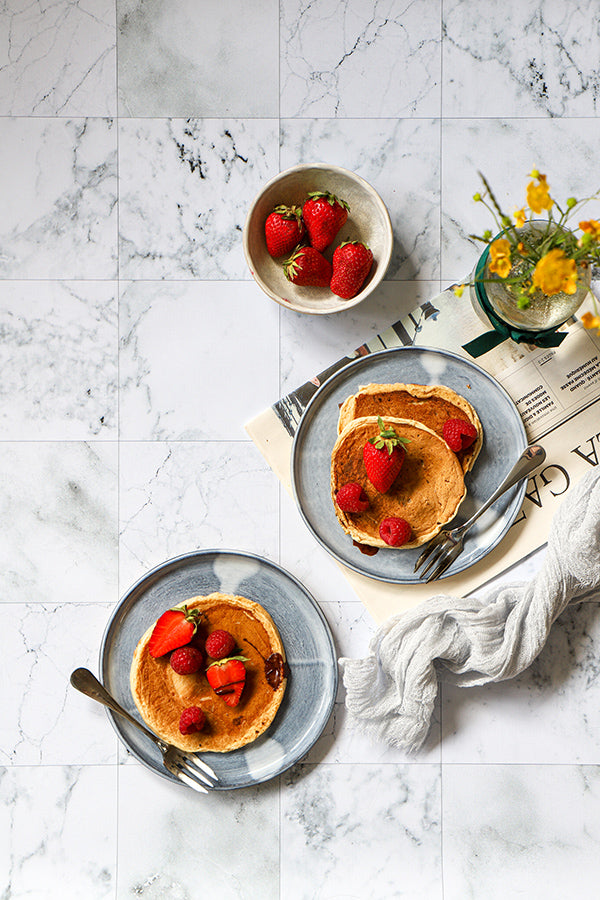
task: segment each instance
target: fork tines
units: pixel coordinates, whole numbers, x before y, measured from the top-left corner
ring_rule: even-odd
[[[442,553],[439,553],[430,561],[421,574],[424,577],[441,557],[441,561],[437,566],[428,576],[425,580],[428,583],[438,579],[448,569],[455,559],[455,554],[449,553],[444,557]]]
[[[217,775],[209,765],[198,757],[192,754],[188,755],[182,755],[171,761],[171,765],[177,777],[187,785],[192,788],[203,793],[208,793],[209,789],[213,788],[219,780]]]
[[[436,536],[427,544],[415,563],[414,570],[414,574],[426,562],[434,551],[435,550],[440,547],[441,542],[439,536]],[[425,569],[420,572],[421,576],[425,575],[431,568],[437,559],[439,554],[436,554],[429,562]]]
[[[460,552],[459,544],[453,543],[447,532],[443,532],[436,537],[432,539],[418,558],[414,568],[415,573],[426,563],[425,567],[419,572],[420,577],[425,579],[426,584],[440,577],[449,567]],[[424,577],[429,573],[427,578]]]

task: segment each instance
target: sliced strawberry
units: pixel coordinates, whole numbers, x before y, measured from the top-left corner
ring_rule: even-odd
[[[246,672],[244,664],[246,657],[236,656],[219,660],[211,664],[206,671],[207,680],[216,694],[222,697],[227,705],[233,707],[238,705],[245,684]]]
[[[195,632],[202,614],[196,610],[189,610],[186,605],[170,609],[161,615],[155,625],[148,644],[148,650],[151,656],[160,657],[171,651],[189,643]]]

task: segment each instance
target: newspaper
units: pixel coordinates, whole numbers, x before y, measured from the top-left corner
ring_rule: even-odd
[[[286,489],[291,493],[290,466],[293,437],[304,410],[314,393],[331,375],[360,356],[394,347],[419,346],[448,350],[473,361],[500,382],[516,404],[522,418],[529,441],[541,443],[546,451],[545,464],[529,478],[522,510],[501,543],[478,564],[441,582],[444,593],[466,596],[546,543],[551,518],[563,498],[589,467],[600,464],[600,337],[595,331],[585,330],[577,317],[559,329],[565,336],[558,347],[542,348],[506,340],[473,360],[466,347],[490,330],[490,324],[476,308],[466,290],[460,300],[449,288],[290,393],[245,425],[246,430]],[[347,579],[377,623],[414,606],[434,593],[432,586],[423,583],[407,585],[385,584],[357,573],[339,563]],[[590,296],[579,312],[592,309]]]

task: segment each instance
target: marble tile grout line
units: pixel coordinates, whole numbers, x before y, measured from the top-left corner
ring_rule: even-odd
[[[332,116],[314,115],[310,116],[299,116],[289,115],[280,117],[272,116],[232,115],[228,114],[216,115],[205,115],[201,113],[153,116],[145,115],[87,115],[78,113],[67,115],[42,115],[34,116],[22,114],[0,114],[0,120],[11,120],[40,121],[44,119],[55,121],[67,121],[76,119],[128,121],[139,120],[147,121],[190,120],[201,119],[205,121],[219,121],[226,119],[243,120],[247,121],[282,120],[288,119],[292,121],[306,122],[313,121],[321,122],[330,121],[345,122],[356,120],[368,122],[373,121],[431,121],[439,116],[425,115]],[[506,115],[498,114],[481,115],[465,114],[444,114],[444,121],[462,121],[466,120],[483,121],[503,120],[546,121],[547,116],[530,116],[511,113]],[[598,116],[579,114],[573,115],[561,115],[559,119],[597,122]]]
[[[117,546],[117,585],[120,585],[120,534],[121,488],[121,359],[120,349],[121,327],[121,283],[120,260],[120,207],[121,203],[120,186],[120,139],[119,94],[119,67],[118,63],[119,41],[118,2],[115,2],[115,105],[116,127],[116,165],[117,187],[116,222],[116,275],[117,305],[117,405],[116,413],[117,419]],[[121,754],[119,740],[115,734],[117,742],[117,758],[115,808],[116,812],[115,867],[114,885],[115,897],[119,896],[119,851],[120,829],[120,793],[122,768],[119,764]],[[117,603],[119,599],[119,586],[117,592]]]

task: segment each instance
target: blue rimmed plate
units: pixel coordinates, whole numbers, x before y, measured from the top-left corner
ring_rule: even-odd
[[[304,756],[319,737],[332,711],[338,684],[337,655],[329,627],[316,602],[299,581],[274,563],[248,553],[224,550],[205,550],[190,553],[165,562],[149,572],[126,593],[115,610],[105,630],[100,653],[100,672],[105,687],[132,715],[141,720],[130,691],[129,672],[135,647],[147,628],[167,609],[192,597],[217,591],[244,596],[261,604],[271,615],[281,635],[290,671],[283,701],[270,728],[253,743],[228,753],[202,753],[220,778],[217,789],[226,790],[254,785],[279,775]],[[181,783],[164,769],[159,749],[137,729],[109,710],[108,714],[119,737],[134,756],[149,768],[177,784]]]
[[[330,493],[331,452],[336,439],[340,405],[361,386],[370,383],[410,383],[428,385],[443,384],[469,400],[478,413],[483,427],[484,441],[473,470],[466,475],[467,495],[452,525],[463,523],[489,497],[504,478],[527,444],[525,429],[515,404],[501,385],[485,371],[468,360],[446,351],[420,347],[404,347],[385,350],[360,357],[337,372],[320,387],[305,410],[294,438],[291,463],[291,479],[295,499],[306,525],[322,546],[341,563],[365,576],[390,583],[409,584],[421,581],[413,571],[420,550],[381,550],[372,556],[364,555],[342,529],[336,517]],[[477,563],[501,541],[520,511],[526,487],[526,480],[510,490],[492,506],[468,533],[463,552],[442,577],[450,577]]]

